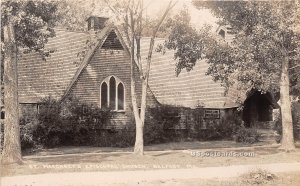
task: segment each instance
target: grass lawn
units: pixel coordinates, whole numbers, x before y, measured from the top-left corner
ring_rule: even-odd
[[[24,156],[24,165],[18,165],[2,166],[2,176],[17,175],[39,174],[53,172],[68,172],[109,171],[136,170],[159,169],[169,169],[199,167],[211,167],[235,165],[250,164],[284,163],[293,162],[300,162],[300,150],[298,147],[295,152],[285,153],[281,151],[276,147],[262,147],[241,148],[233,149],[225,149],[217,148],[212,150],[202,149],[195,150],[161,151],[147,151],[143,157],[136,156],[131,153],[126,152],[82,154],[72,154],[44,156]],[[220,153],[238,153],[242,152],[249,153],[254,153],[254,156],[249,157],[243,156],[239,157],[203,156],[197,156],[209,151],[216,151]]]

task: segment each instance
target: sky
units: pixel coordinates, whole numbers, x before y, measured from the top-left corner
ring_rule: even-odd
[[[191,22],[196,28],[200,28],[201,27],[205,24],[209,24],[213,26],[213,28],[217,28],[216,20],[217,20],[211,13],[208,9],[202,9],[200,10],[193,6],[192,4],[192,0],[173,0],[173,2],[177,2],[175,6],[173,8],[170,13],[171,16],[176,14],[185,7],[189,10],[191,17]],[[145,12],[150,18],[159,18],[163,13],[169,3],[169,0],[144,0]],[[100,9],[107,4],[105,3],[100,1],[94,0],[88,0],[85,2],[89,1],[93,1],[97,4]],[[104,16],[107,16],[107,13],[108,15],[110,10],[111,9],[107,8],[108,12],[106,12]],[[98,10],[95,6],[95,12],[100,12],[100,10]],[[101,16],[103,15],[99,15],[97,16]],[[90,6],[90,2],[89,5],[87,6]]]
[[[191,17],[191,22],[197,29],[205,24],[209,24],[214,27],[218,26],[216,24],[217,18],[214,17],[208,9],[204,9],[200,10],[194,7],[192,4],[191,0],[177,0],[176,4],[172,10],[171,14],[175,14],[181,10],[185,6],[187,7],[190,13]],[[153,16],[158,15],[165,10],[169,2],[169,0],[143,0],[145,1],[144,3],[146,7],[147,5],[147,13],[149,16]]]

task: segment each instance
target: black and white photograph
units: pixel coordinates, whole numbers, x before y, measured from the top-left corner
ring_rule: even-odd
[[[272,1],[245,0],[235,1],[211,0],[1,0],[1,13],[0,117],[0,186],[197,186],[274,186],[300,186],[300,0]]]

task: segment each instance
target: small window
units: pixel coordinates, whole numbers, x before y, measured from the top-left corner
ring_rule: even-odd
[[[37,113],[38,114],[40,114],[41,105],[39,104],[36,105]]]
[[[107,49],[119,50],[123,50],[123,47],[119,39],[118,38],[118,37],[114,31],[110,32],[102,46],[102,48]]]
[[[107,95],[108,89],[108,87],[106,82],[103,82],[101,86],[101,108],[107,108],[108,106],[108,101],[107,103],[108,97],[108,93]]]
[[[64,107],[64,109],[62,109],[62,116],[66,116],[67,115],[67,111]]]
[[[109,87],[110,89],[109,93],[110,97],[110,108],[113,110],[117,109],[116,108],[116,82],[114,77],[111,77],[110,79],[110,83]]]
[[[1,119],[5,119],[5,112],[3,111],[1,111]]]
[[[204,118],[216,119],[220,118],[220,110],[216,109],[206,109],[204,113]]]
[[[119,83],[118,88],[118,110],[124,110],[124,87],[122,83]]]
[[[225,38],[225,32],[222,28],[219,32],[219,35],[223,38]]]
[[[84,106],[83,104],[82,109],[83,114],[87,114],[88,112],[88,108],[85,104]]]

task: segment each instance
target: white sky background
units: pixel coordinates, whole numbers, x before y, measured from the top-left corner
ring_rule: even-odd
[[[209,10],[205,9],[201,9],[201,10],[198,9],[192,5],[192,0],[173,0],[173,2],[177,1],[176,5],[174,6],[169,15],[170,16],[177,14],[181,10],[186,6],[188,9],[191,16],[191,22],[196,28],[200,28],[201,27],[205,24],[209,24],[213,26],[216,30],[217,25],[216,22],[217,18],[214,17]],[[165,10],[169,2],[169,0],[144,0],[144,6],[147,7],[145,11],[146,14],[151,18],[160,18]],[[88,7],[90,8],[94,8],[94,14],[100,16],[109,16],[110,13],[111,15],[110,9],[106,8],[106,13],[99,15],[99,9],[97,8],[103,8],[103,6],[106,6],[106,3],[102,2],[99,0],[85,0],[85,2],[85,3],[90,4],[87,6],[91,6],[91,2],[94,2],[96,6],[94,7]],[[77,0],[80,2],[84,1],[84,0]]]
[[[209,10],[205,9],[200,10],[193,6],[191,0],[177,0],[177,3],[173,9],[172,8],[171,15],[172,15],[176,14],[186,6],[188,9],[191,16],[191,22],[197,29],[205,24],[209,24],[214,27],[218,26],[216,24],[217,18],[214,17]],[[158,16],[162,14],[166,8],[169,2],[169,0],[144,0],[144,2],[145,6],[149,4],[147,8],[147,15],[151,17],[152,16]]]

